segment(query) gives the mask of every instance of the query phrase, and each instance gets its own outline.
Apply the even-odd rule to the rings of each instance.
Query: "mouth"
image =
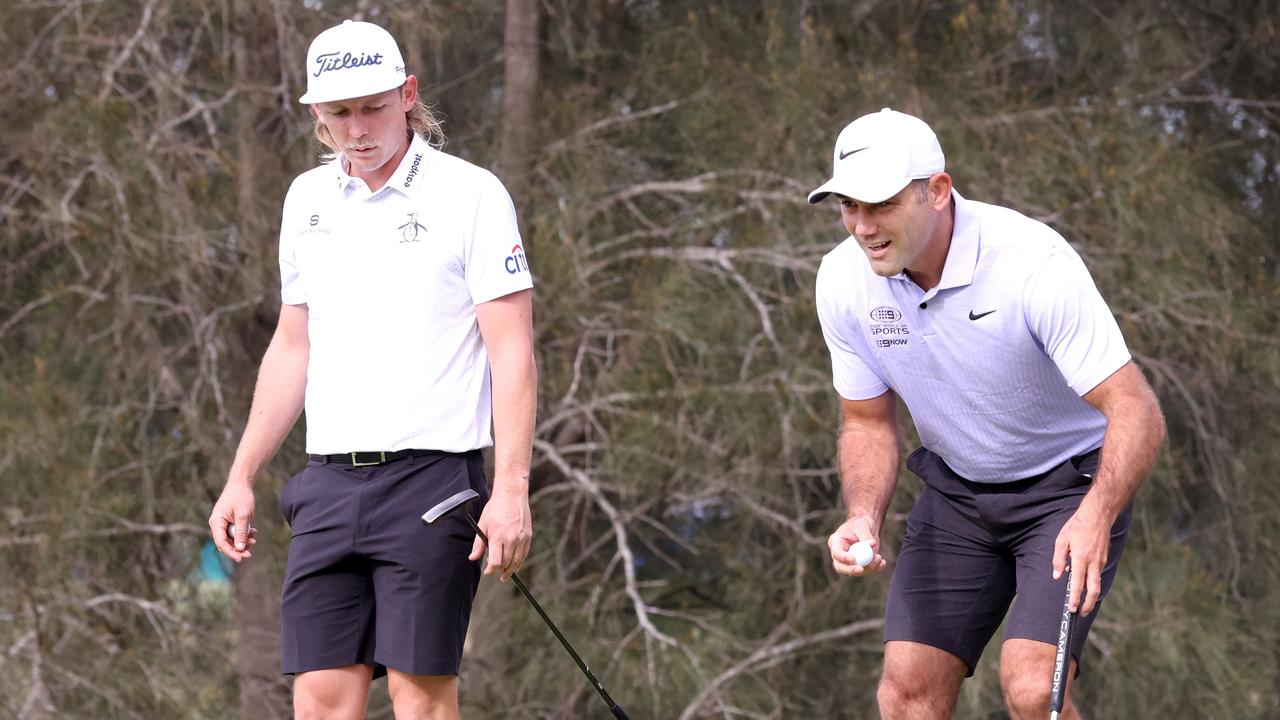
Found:
[[[864,249],[870,257],[875,258],[882,257],[887,251],[891,244],[891,241],[885,240],[884,241],[864,242],[863,245]]]

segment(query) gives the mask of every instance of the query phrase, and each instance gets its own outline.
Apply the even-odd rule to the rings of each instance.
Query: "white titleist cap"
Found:
[[[911,180],[926,178],[945,169],[945,158],[936,135],[925,122],[911,115],[885,108],[879,112],[862,116],[845,127],[838,136],[833,153],[833,177],[808,195],[809,203],[818,203],[833,193],[867,203],[878,203],[897,195]]]
[[[307,91],[298,101],[308,104],[350,99],[384,92],[400,86],[407,80],[402,55],[394,38],[383,28],[371,23],[347,20],[320,33],[311,43],[307,57]]]

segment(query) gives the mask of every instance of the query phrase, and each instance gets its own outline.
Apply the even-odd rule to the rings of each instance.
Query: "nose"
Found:
[[[855,228],[855,234],[862,237],[866,237],[874,235],[878,227],[867,212],[863,210],[859,210],[857,214]]]
[[[369,128],[367,121],[363,118],[353,117],[348,124],[348,133],[351,138],[358,140],[368,134]]]
[[[875,234],[877,227],[870,214],[867,210],[859,205],[857,208],[844,207],[844,218],[847,229],[853,234],[860,237],[867,237]]]

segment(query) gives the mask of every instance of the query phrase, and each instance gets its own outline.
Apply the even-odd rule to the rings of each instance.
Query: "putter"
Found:
[[[625,712],[611,698],[601,683],[591,671],[529,591],[520,578],[514,572],[510,578],[518,590],[532,606],[587,678],[608,707],[613,716],[619,720],[630,720]],[[487,548],[489,540],[464,506],[478,497],[478,493],[471,489],[466,489],[451,496],[429,509],[421,518],[424,523],[430,525],[458,508],[463,506],[463,517],[484,542]]]
[[[1075,624],[1078,614],[1070,610],[1070,599],[1074,578],[1068,565],[1065,597],[1059,627],[1059,634],[1052,678],[1050,705],[1050,720],[1058,720],[1063,707],[1069,671],[1070,648]]]

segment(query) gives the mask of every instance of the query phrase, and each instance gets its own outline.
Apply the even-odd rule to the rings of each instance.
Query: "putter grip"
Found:
[[[1051,719],[1056,720],[1063,707],[1070,666],[1070,649],[1076,616],[1070,609],[1070,600],[1074,577],[1068,567],[1062,612],[1059,624],[1059,632],[1052,678],[1050,703]]]
[[[629,720],[629,718],[626,714],[621,707],[615,704],[610,707],[610,709],[615,718],[617,718],[620,720]]]

